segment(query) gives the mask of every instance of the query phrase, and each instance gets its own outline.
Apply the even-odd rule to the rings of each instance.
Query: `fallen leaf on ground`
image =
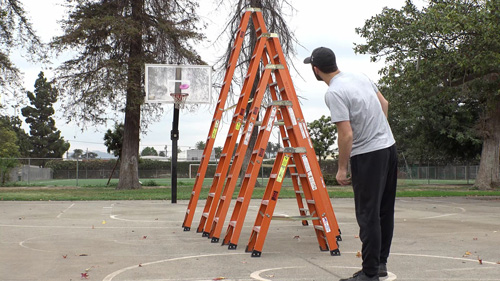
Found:
[[[472,254],[468,251],[467,250],[463,256],[464,257],[470,256]]]
[[[143,239],[147,239],[147,236],[143,236]]]
[[[88,273],[81,273],[81,278],[84,279],[82,278],[87,279],[88,279],[89,276]]]
[[[211,280],[223,280],[227,278],[224,277],[217,277],[213,279]]]
[[[357,258],[360,258],[362,255],[360,251],[358,251],[356,255]]]
[[[478,256],[478,260],[480,265],[482,265],[483,264],[482,259],[479,258],[479,256]]]
[[[62,256],[65,260],[67,257],[67,255],[62,255]]]
[[[142,264],[137,265],[140,267],[142,267]]]

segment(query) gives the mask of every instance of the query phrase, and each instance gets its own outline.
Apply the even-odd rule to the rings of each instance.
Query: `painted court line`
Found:
[[[58,215],[56,218],[58,218],[58,219],[67,211],[72,208],[75,204],[74,202],[73,204],[72,204]]]

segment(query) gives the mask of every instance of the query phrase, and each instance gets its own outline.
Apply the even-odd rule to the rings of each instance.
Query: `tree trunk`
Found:
[[[140,125],[140,107],[143,101],[141,93],[141,69],[143,64],[142,59],[142,52],[141,20],[144,4],[144,0],[134,0],[132,3],[132,19],[139,25],[137,34],[133,35],[130,42],[130,46],[128,68],[128,74],[127,97],[125,113],[124,131],[120,169],[119,181],[116,189],[120,190],[125,189],[140,189],[142,187],[139,181],[138,172],[139,143]]]
[[[481,132],[484,137],[479,170],[476,178],[475,185],[478,188],[482,190],[489,189],[493,187],[498,187],[500,183],[499,175],[500,171],[499,164],[500,134],[500,103],[497,102],[494,108],[491,110],[489,115],[484,122],[483,132]]]

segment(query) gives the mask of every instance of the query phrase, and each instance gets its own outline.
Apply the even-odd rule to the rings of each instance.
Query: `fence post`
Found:
[[[78,177],[79,171],[79,164],[78,157],[75,159],[77,159],[76,170],[76,186],[78,186],[78,179],[79,175]]]

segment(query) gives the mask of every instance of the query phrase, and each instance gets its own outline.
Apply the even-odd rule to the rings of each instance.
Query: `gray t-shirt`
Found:
[[[376,86],[366,75],[354,73],[340,72],[330,82],[329,87],[325,95],[325,100],[326,104],[330,110],[332,122],[350,121],[353,133],[353,142],[352,146],[351,157],[357,155],[383,149],[392,146],[395,142],[391,129],[386,118],[379,100],[377,96],[378,90]]]

